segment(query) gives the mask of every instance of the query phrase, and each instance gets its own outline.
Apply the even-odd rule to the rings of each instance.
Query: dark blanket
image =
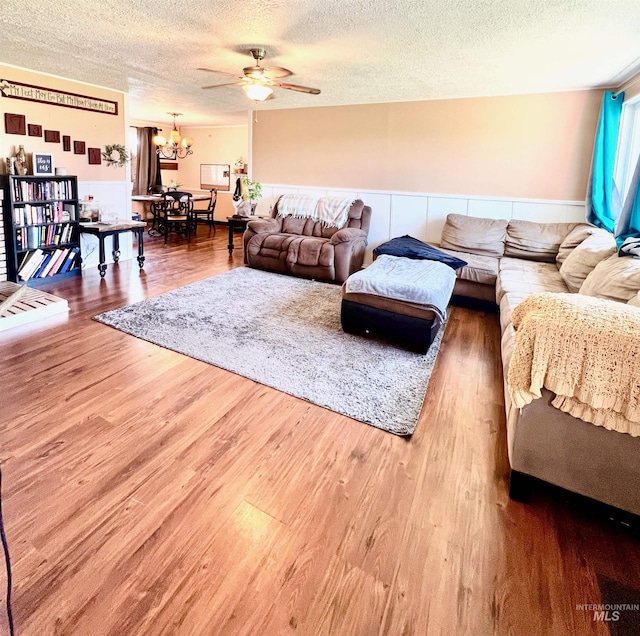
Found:
[[[404,257],[412,259],[421,259],[442,262],[455,270],[466,266],[467,262],[406,234],[405,236],[394,238],[380,245],[373,250],[373,253],[376,257],[383,254],[400,257]]]

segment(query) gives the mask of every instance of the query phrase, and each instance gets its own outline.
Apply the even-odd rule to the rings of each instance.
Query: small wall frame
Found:
[[[60,132],[52,130],[44,130],[44,141],[50,143],[60,143]]]
[[[33,173],[35,176],[52,175],[54,174],[54,159],[52,154],[36,153],[34,151],[32,160]]]
[[[26,116],[19,114],[5,113],[5,130],[6,134],[26,135]]]
[[[101,156],[101,148],[88,148],[88,163],[92,165],[99,165],[102,163]]]

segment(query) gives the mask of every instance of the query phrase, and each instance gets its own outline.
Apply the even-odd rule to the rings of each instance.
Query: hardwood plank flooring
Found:
[[[452,312],[417,429],[411,439],[399,438],[217,368],[132,337],[93,321],[92,316],[243,265],[241,251],[228,255],[224,230],[213,239],[203,227],[195,241],[146,239],[146,268],[140,272],[134,259],[109,267],[103,280],[94,269],[77,278],[51,282],[45,290],[68,299],[71,313],[0,334],[2,407],[0,447],[3,475],[3,506],[14,571],[14,614],[18,635],[130,636],[269,635],[289,634],[366,636],[610,634],[606,624],[575,605],[600,603],[598,575],[636,589],[640,587],[640,542],[629,530],[572,504],[561,492],[541,490],[528,505],[512,502],[507,493],[508,472],[497,315],[456,306]]]

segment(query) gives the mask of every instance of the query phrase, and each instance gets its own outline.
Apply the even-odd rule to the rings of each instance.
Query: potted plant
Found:
[[[242,178],[243,192],[243,199],[250,201],[251,207],[251,215],[255,214],[255,210],[258,202],[262,195],[262,186],[259,182],[251,180],[247,177]]]

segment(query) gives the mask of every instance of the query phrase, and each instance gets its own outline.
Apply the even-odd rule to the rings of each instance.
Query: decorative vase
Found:
[[[26,175],[28,171],[27,166],[27,158],[24,149],[23,145],[19,145],[18,150],[15,156],[15,170],[18,175]]]

